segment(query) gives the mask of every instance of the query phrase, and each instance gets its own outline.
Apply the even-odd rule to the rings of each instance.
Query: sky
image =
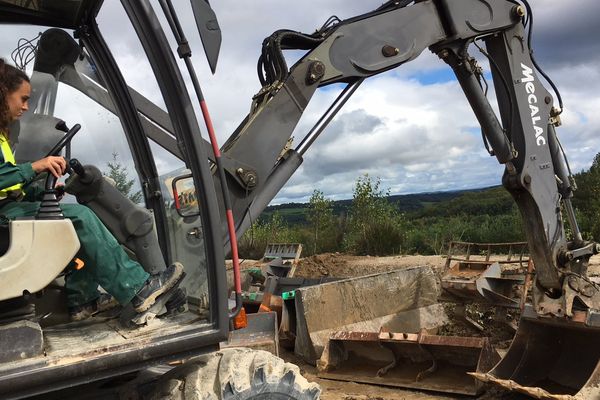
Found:
[[[322,191],[329,199],[351,199],[353,185],[358,177],[366,174],[381,179],[381,186],[394,194],[470,189],[500,184],[503,167],[485,151],[477,121],[450,69],[426,49],[419,58],[395,69],[366,80],[305,155],[304,163],[272,203],[305,202],[315,189]],[[320,27],[331,14],[344,19],[378,8],[382,1],[330,0],[293,2],[270,0],[254,0],[247,5],[231,0],[211,1],[222,30],[223,41],[216,74],[211,75],[194,27],[188,1],[174,1],[192,47],[194,62],[220,143],[224,142],[249,111],[252,96],[261,88],[255,68],[263,40],[276,30],[284,28],[310,33]],[[559,88],[565,108],[558,133],[574,172],[589,168],[593,158],[600,150],[600,40],[600,25],[596,23],[600,10],[600,2],[593,0],[570,2],[560,0],[531,0],[534,16],[533,49],[538,62]],[[150,69],[117,1],[105,0],[105,6],[99,17],[100,25],[129,84],[155,102],[162,103]],[[339,93],[343,86],[336,85],[320,90],[312,99],[293,135],[297,145]],[[157,156],[160,171],[178,169],[171,158]],[[0,41],[3,55],[10,45],[5,34]],[[479,59],[489,75],[489,64],[472,49],[471,53]],[[288,65],[292,65],[298,56],[298,52],[290,54]],[[493,90],[489,95],[491,104],[496,104]],[[159,12],[158,1],[151,2]],[[110,148],[111,142],[100,144]]]
[[[364,173],[381,179],[383,187],[396,194],[476,188],[500,184],[503,167],[485,151],[477,121],[450,69],[426,49],[419,58],[396,69],[366,80],[306,154],[303,165],[275,199],[276,203],[305,201],[316,188],[332,199],[350,198],[355,180]],[[570,2],[551,0],[533,0],[532,4],[534,16],[533,50],[538,62],[559,88],[564,101],[563,126],[557,129],[573,171],[587,169],[600,148],[600,32],[597,17],[600,13],[600,2],[589,0]],[[260,88],[256,73],[256,63],[263,39],[277,29],[285,28],[311,33],[333,14],[344,19],[378,8],[382,1],[325,1],[283,2],[272,0],[258,0],[242,10],[237,1],[211,1],[223,33],[223,42],[216,75],[211,76],[202,55],[195,54],[206,98],[221,139],[228,136],[248,110],[250,97]],[[339,93],[340,88],[323,90],[314,97],[294,134],[297,143]],[[489,98],[495,105],[495,96],[492,91]],[[488,73],[490,67],[482,61]]]

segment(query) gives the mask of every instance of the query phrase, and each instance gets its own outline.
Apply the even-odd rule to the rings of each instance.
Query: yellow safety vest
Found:
[[[9,163],[16,165],[15,158],[9,143],[7,139],[4,134],[0,132],[0,147],[4,160],[4,162]],[[14,198],[23,197],[24,193],[22,189],[23,185],[19,183],[12,186],[0,190],[0,200],[3,200],[9,197]]]

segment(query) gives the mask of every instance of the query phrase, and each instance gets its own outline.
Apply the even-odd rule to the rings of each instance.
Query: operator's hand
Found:
[[[66,169],[66,161],[63,157],[57,156],[50,156],[34,162],[33,161],[32,166],[34,172],[39,173],[46,171],[58,178],[63,175]]]

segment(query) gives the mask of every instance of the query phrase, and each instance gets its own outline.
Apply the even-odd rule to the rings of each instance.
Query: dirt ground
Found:
[[[440,256],[419,256],[364,257],[333,253],[328,253],[309,257],[301,259],[296,270],[295,276],[315,278],[322,277],[352,277],[415,266],[430,266],[440,273],[442,272],[446,259]],[[378,400],[399,399],[412,400],[435,399],[464,399],[469,398],[464,396],[446,395],[433,392],[407,390],[403,389],[348,382],[321,379],[317,377],[317,371],[315,367],[307,364],[293,353],[284,351],[281,355],[284,359],[299,366],[304,376],[309,380],[319,383],[322,389],[322,400]],[[493,344],[502,355],[511,342],[513,332],[507,325],[497,323],[492,317],[495,310],[480,306],[473,309],[466,308],[486,329],[479,331],[462,319],[453,315],[454,306],[448,305],[447,310],[452,323],[442,328],[439,334],[450,335],[477,336],[488,336]],[[478,399],[523,399],[521,395],[507,395],[491,390]],[[600,255],[592,258],[590,262],[590,275],[600,276]],[[243,266],[247,268],[251,262]],[[514,320],[518,320],[518,316],[514,316]]]

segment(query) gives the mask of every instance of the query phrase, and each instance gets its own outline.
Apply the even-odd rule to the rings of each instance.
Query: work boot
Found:
[[[69,307],[69,314],[71,321],[80,321],[88,318],[101,312],[107,311],[111,309],[115,308],[120,305],[115,298],[108,294],[102,293],[98,298],[92,301],[82,305],[77,306]]]
[[[183,274],[183,264],[175,262],[163,271],[148,278],[143,287],[139,290],[131,301],[132,306],[137,313],[142,313],[149,309],[155,302],[157,298],[175,286],[179,281]]]

